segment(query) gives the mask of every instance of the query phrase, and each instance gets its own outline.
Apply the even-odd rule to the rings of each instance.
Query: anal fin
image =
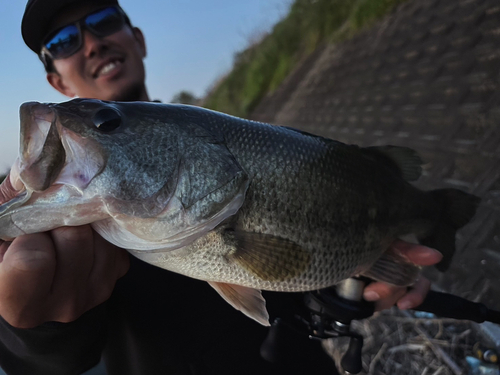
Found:
[[[390,249],[383,254],[368,270],[362,273],[362,275],[375,280],[380,281],[399,286],[408,286],[414,284],[420,273],[421,267],[409,262],[408,259],[395,250]]]
[[[209,282],[210,285],[221,295],[223,299],[235,308],[256,321],[265,326],[270,326],[269,319],[269,315],[266,308],[266,302],[262,295],[260,290],[232,284],[217,282]]]

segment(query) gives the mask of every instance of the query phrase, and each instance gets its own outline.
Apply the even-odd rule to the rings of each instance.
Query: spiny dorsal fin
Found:
[[[268,234],[255,233],[238,230],[229,230],[224,234],[233,239],[236,245],[236,252],[230,256],[236,262],[245,269],[263,280],[270,281],[282,281],[299,275],[305,271],[309,265],[311,257],[308,251],[292,241]]]
[[[414,181],[418,179],[423,171],[421,166],[423,163],[420,157],[415,150],[405,147],[393,146],[387,145],[389,146],[376,146],[364,148],[362,149],[365,154],[377,159],[390,167],[393,167],[402,177],[405,181]]]

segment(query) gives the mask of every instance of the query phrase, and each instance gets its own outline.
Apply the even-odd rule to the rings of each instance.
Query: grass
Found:
[[[351,37],[362,29],[371,25],[405,0],[295,0],[287,16],[274,26],[273,30],[259,42],[236,54],[232,70],[222,79],[218,82],[205,98],[203,105],[209,108],[241,117],[247,117],[267,93],[273,92],[302,59],[306,57],[322,44],[342,41]]]

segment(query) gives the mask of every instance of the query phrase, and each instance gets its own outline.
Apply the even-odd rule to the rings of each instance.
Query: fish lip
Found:
[[[91,74],[92,78],[97,79],[100,75],[100,71],[109,63],[117,61],[123,64],[124,60],[124,57],[116,55],[115,56],[111,56],[105,59],[95,67],[96,68],[91,69]]]
[[[14,209],[24,204],[31,198],[32,192],[28,190],[23,189],[14,196],[8,200],[0,204],[0,218],[4,217],[3,216],[11,214]]]

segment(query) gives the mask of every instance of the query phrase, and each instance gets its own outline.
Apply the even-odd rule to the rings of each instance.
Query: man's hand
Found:
[[[20,328],[31,328],[49,321],[68,322],[73,321],[87,311],[107,300],[110,296],[117,280],[127,272],[129,267],[129,258],[126,251],[108,243],[92,230],[89,225],[78,227],[63,227],[47,232],[21,236],[10,242],[0,241],[0,315],[12,326]]]
[[[375,307],[377,311],[387,309],[396,304],[401,309],[410,309],[416,307],[422,303],[426,296],[430,288],[430,281],[422,276],[409,290],[405,287],[399,287],[381,282],[375,282],[369,285],[365,288],[363,296],[365,300],[371,301],[375,301]],[[409,262],[419,265],[424,266],[432,265],[438,263],[442,258],[441,253],[434,249],[397,240],[390,246],[395,250],[399,252],[407,258]]]

